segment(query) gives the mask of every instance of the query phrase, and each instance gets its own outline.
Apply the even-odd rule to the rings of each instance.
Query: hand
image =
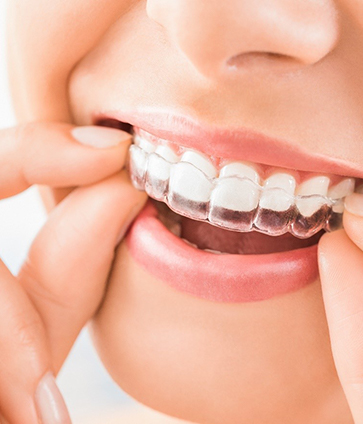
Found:
[[[79,127],[71,132],[74,127],[66,124],[37,123],[0,131],[0,199],[19,193],[35,183],[55,187],[76,187],[50,214],[48,220],[37,236],[17,277],[13,276],[0,260],[0,400],[1,422],[6,421],[12,424],[28,424],[49,423],[70,423],[69,417],[52,375],[56,375],[81,329],[92,316],[101,302],[113,258],[116,245],[146,200],[146,195],[132,188],[125,171],[120,172],[124,166],[131,136],[124,132],[107,128],[91,127]]]
[[[355,424],[363,424],[363,194],[354,194],[346,198],[346,209],[343,216],[344,230],[324,235],[320,241],[318,249],[319,264],[323,295],[330,335],[333,355],[338,375],[350,407]]]

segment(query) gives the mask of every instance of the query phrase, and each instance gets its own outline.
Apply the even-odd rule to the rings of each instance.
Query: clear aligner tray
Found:
[[[342,227],[343,199],[332,199],[320,195],[298,196],[290,194],[282,188],[264,188],[247,178],[235,175],[222,178],[210,178],[193,164],[186,162],[171,163],[155,152],[149,153],[134,144],[129,149],[129,170],[132,183],[137,189],[146,191],[151,198],[166,203],[170,209],[178,214],[195,220],[208,222],[212,225],[237,232],[244,232],[257,231],[272,236],[278,236],[288,232],[299,238],[309,238],[323,229],[329,232]]]

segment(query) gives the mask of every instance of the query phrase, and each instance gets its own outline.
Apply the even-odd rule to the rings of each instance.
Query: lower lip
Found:
[[[188,293],[194,296],[212,301],[229,303],[261,301],[295,291],[313,282],[318,278],[317,245],[292,251],[258,255],[242,255],[226,254],[219,255],[194,248],[170,232],[159,220],[156,209],[149,200],[145,208],[134,222],[128,233],[127,244],[131,254],[136,261],[151,274],[179,291]]]

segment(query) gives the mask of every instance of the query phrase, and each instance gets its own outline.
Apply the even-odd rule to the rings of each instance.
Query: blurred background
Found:
[[[141,423],[146,424],[171,422],[167,417],[140,405],[119,389],[106,372],[98,358],[86,330],[83,330],[58,377],[58,383],[68,405],[74,424],[114,424],[118,423],[129,424]],[[36,189],[34,187],[21,194],[0,202],[0,256],[13,273],[16,273],[26,254],[32,240],[45,221],[46,216]],[[15,121],[12,111],[7,79],[5,42],[6,0],[0,0],[0,129],[15,125]]]

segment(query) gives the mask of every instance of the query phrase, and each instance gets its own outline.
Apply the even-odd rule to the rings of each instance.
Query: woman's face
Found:
[[[23,2],[12,0],[10,4],[9,41],[10,77],[19,121],[40,120],[72,121],[79,125],[98,123],[103,119],[135,125],[155,135],[166,134],[181,146],[194,148],[207,156],[261,163],[260,172],[272,173],[273,167],[282,167],[299,181],[308,180],[312,175],[362,177],[363,161],[361,142],[363,131],[363,3],[357,0],[257,0],[253,1],[161,0],[64,0]],[[170,415],[194,422],[212,424],[231,423],[351,423],[351,417],[333,364],[314,247],[280,257],[276,254],[282,239],[266,236],[236,242],[248,255],[231,256],[198,251],[172,234],[153,219],[152,212],[134,225],[127,240],[120,245],[104,302],[92,324],[93,336],[102,360],[117,383],[128,393],[146,405]],[[213,233],[219,247],[229,231],[213,232],[210,225],[194,226],[193,221],[184,220],[195,243]],[[272,255],[256,257],[264,248]],[[203,130],[190,129],[190,120]]]

